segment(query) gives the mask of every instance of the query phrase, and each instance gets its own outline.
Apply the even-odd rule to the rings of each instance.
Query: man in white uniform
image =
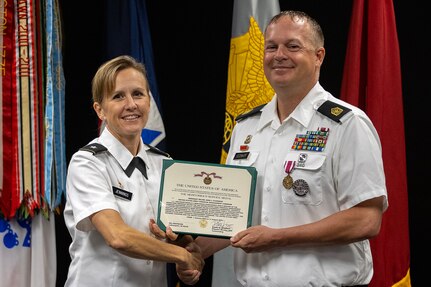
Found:
[[[305,13],[297,11],[283,11],[271,20],[265,32],[264,58],[263,63],[266,77],[276,93],[269,103],[237,118],[231,140],[227,164],[254,166],[258,172],[258,176],[251,227],[238,233],[229,240],[199,237],[195,240],[202,248],[204,258],[229,245],[234,248],[234,266],[236,278],[241,285],[253,287],[274,286],[292,287],[367,286],[373,275],[372,256],[368,239],[379,234],[383,212],[388,208],[387,195],[379,137],[371,121],[363,111],[334,97],[319,84],[319,73],[325,54],[323,33],[319,24]]]

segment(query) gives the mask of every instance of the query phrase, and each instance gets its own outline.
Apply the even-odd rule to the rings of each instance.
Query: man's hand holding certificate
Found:
[[[157,223],[163,231],[169,225],[175,233],[227,238],[232,236],[238,232],[247,228],[251,225],[251,221],[257,173],[254,167],[250,167],[202,163],[173,160],[164,160],[159,202]]]

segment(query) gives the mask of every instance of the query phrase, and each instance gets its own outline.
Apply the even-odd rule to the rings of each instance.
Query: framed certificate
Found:
[[[164,160],[162,174],[159,199],[157,225],[166,232],[166,227],[170,226],[175,233],[214,237],[228,238],[240,231],[250,227],[251,223],[257,174],[256,168],[251,167],[203,163],[175,160]]]

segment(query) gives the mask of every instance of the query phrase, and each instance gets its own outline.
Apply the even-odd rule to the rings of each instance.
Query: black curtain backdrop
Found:
[[[174,159],[219,163],[223,136],[228,63],[232,18],[233,0],[215,1],[147,1],[148,14],[152,36],[155,69],[162,106],[162,111],[167,137],[167,150]],[[425,118],[427,107],[424,103],[430,95],[430,86],[426,79],[431,61],[425,54],[426,44],[422,41],[431,31],[430,25],[427,19],[425,5],[408,1],[394,0],[401,55],[406,142],[407,170],[409,194],[409,210],[411,253],[411,272],[412,286],[418,286],[427,281],[428,264],[420,264],[428,259],[425,231],[429,231],[429,213],[425,212],[431,197],[425,174],[425,164],[431,161],[427,148],[426,122]],[[73,1],[60,0],[63,15],[64,47],[64,68],[66,83],[66,148],[68,161],[75,151],[86,144],[98,134],[98,120],[92,108],[91,93],[91,80],[99,65],[106,60],[104,41],[107,20],[103,13],[106,0],[90,0],[84,4]],[[324,31],[327,54],[322,68],[320,81],[324,87],[337,97],[340,91],[352,2],[344,0],[315,1],[311,0],[280,0],[281,10],[293,9],[305,11],[318,20]],[[58,258],[57,273],[57,286],[64,286],[70,259],[68,251],[70,239],[61,214],[56,217],[57,254]]]

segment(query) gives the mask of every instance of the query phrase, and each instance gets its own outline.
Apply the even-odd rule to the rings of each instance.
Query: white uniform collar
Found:
[[[130,152],[118,139],[113,136],[107,128],[104,128],[98,140],[100,144],[104,145],[115,159],[116,159],[123,169],[125,170],[130,163],[134,157]],[[137,156],[143,159],[145,163],[148,163],[148,157],[146,152],[149,148],[143,142],[141,137],[140,148]]]
[[[320,105],[328,99],[328,93],[322,87],[318,81],[313,87],[290,115],[286,118],[284,122],[291,118],[295,120],[305,127],[307,127],[311,120],[314,115],[314,111],[318,109]],[[262,114],[258,126],[258,130],[262,129],[268,124],[274,121],[279,122],[277,110],[277,95],[275,94],[271,101],[262,109]]]

